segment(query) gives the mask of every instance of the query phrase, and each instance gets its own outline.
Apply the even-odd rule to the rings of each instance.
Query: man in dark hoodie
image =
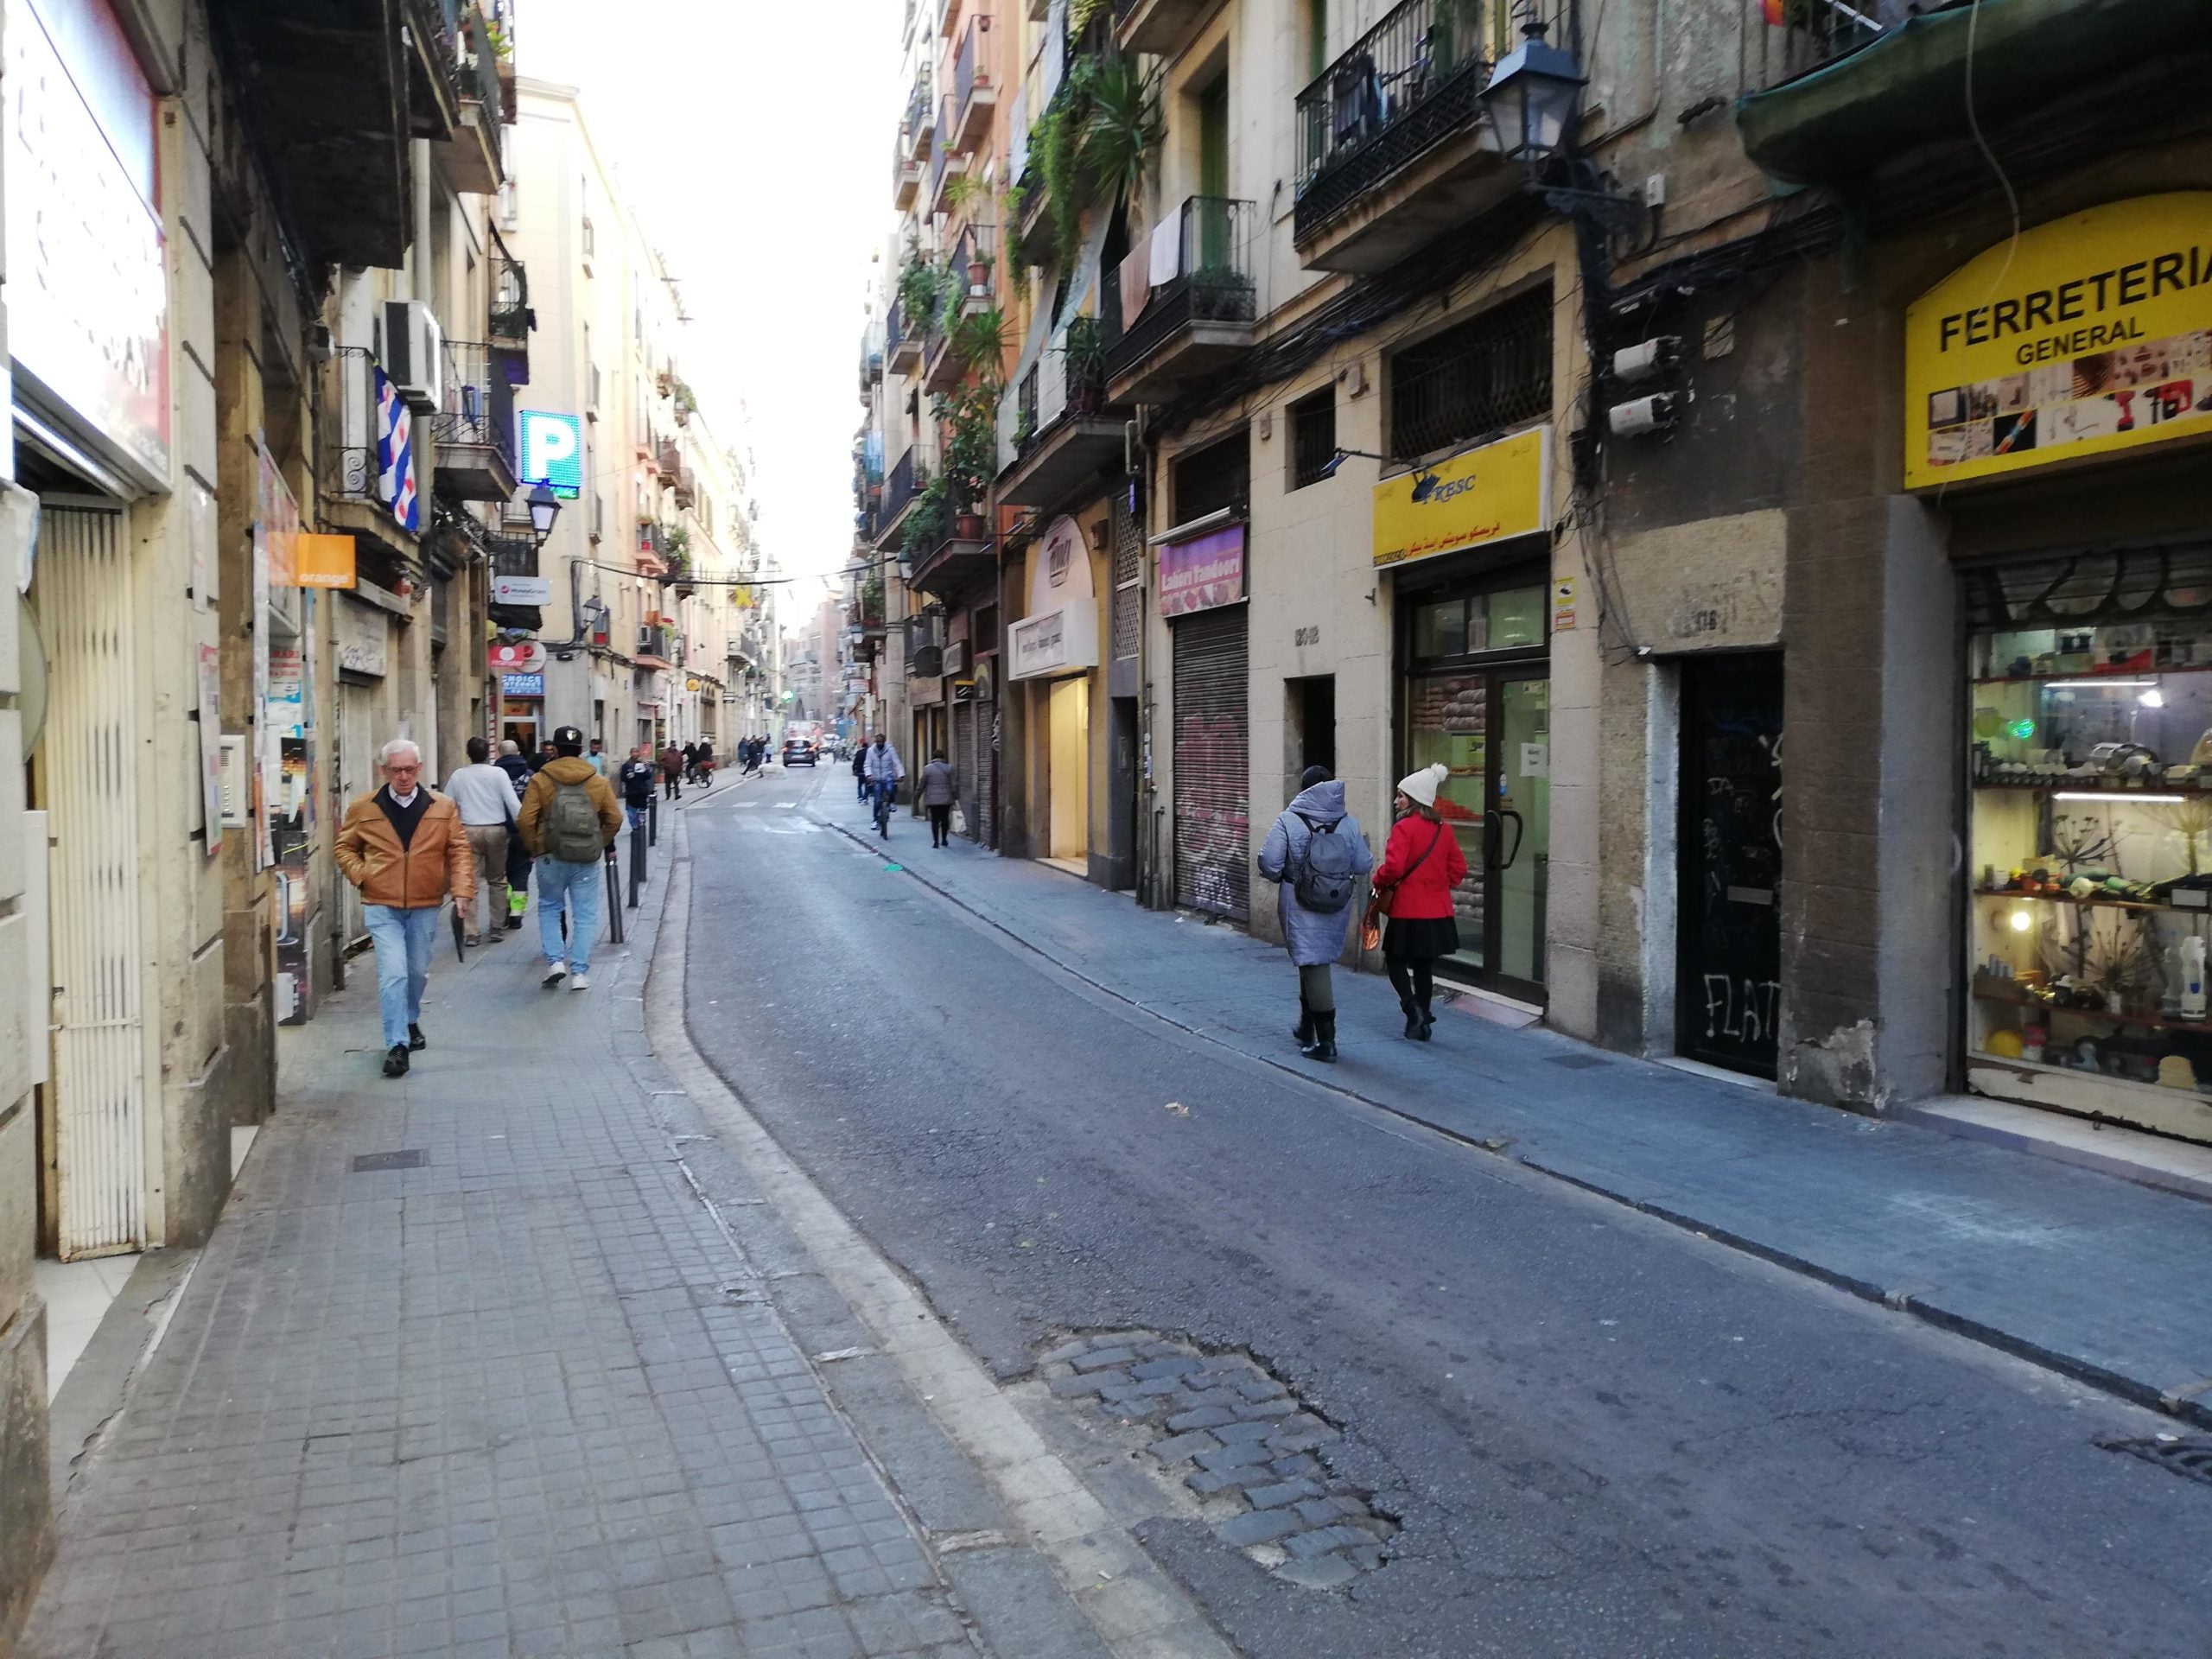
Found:
[[[552,734],[556,757],[537,772],[523,796],[518,819],[519,837],[536,856],[541,944],[549,964],[542,983],[555,988],[566,978],[572,989],[589,988],[588,963],[600,921],[601,856],[624,822],[610,785],[582,757],[584,737],[578,728],[564,725]],[[569,925],[564,946],[560,925],[564,900]]]
[[[1301,1020],[1293,1033],[1307,1058],[1332,1063],[1338,1057],[1332,966],[1342,955],[1351,918],[1357,913],[1357,891],[1371,868],[1371,857],[1358,823],[1346,812],[1344,785],[1324,767],[1309,766],[1300,779],[1301,791],[1278,817],[1256,859],[1262,876],[1278,884],[1279,918],[1285,942],[1300,976]]]

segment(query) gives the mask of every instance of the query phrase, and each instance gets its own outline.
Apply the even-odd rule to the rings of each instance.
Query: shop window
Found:
[[[1544,610],[1546,589],[1540,586],[1518,586],[1469,595],[1416,601],[1412,614],[1412,655],[1417,660],[1430,661],[1542,647],[1547,642]]]
[[[1292,473],[1290,487],[1295,491],[1326,478],[1337,449],[1335,392],[1332,385],[1291,404],[1288,412]]]
[[[1467,654],[1467,602],[1463,597],[1420,605],[1415,608],[1414,626],[1414,655],[1421,658],[1456,657]]]
[[[1389,358],[1391,454],[1408,461],[1548,417],[1553,401],[1552,296],[1548,284],[1395,353]]]
[[[1175,524],[1185,524],[1220,510],[1244,511],[1249,500],[1249,443],[1247,430],[1241,426],[1229,436],[1179,456],[1174,462],[1173,512]]]

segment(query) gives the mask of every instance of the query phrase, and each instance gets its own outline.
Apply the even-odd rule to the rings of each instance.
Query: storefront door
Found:
[[[1538,1005],[1545,999],[1550,775],[1550,697],[1541,585],[1516,586],[1415,598],[1411,601],[1404,705],[1406,723],[1402,773],[1442,761],[1450,774],[1437,794],[1439,813],[1458,838],[1469,870],[1454,897],[1460,950],[1439,965],[1451,977]]]
[[[1049,782],[1048,861],[1069,867],[1072,873],[1087,874],[1088,741],[1088,682],[1075,677],[1051,683],[1048,691]]]
[[[1688,1058],[1769,1078],[1777,1075],[1779,1000],[1782,752],[1782,660],[1777,652],[1693,658],[1682,667],[1676,997],[1678,1052]]]

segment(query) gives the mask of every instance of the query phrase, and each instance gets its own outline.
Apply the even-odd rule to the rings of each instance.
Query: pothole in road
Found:
[[[1332,1477],[1324,1448],[1340,1433],[1249,1355],[1236,1350],[1212,1351],[1151,1332],[1131,1331],[1075,1338],[1040,1355],[1038,1368],[1052,1395],[1092,1408],[1145,1435],[1147,1453],[1190,1489],[1216,1535],[1288,1582],[1315,1589],[1337,1589],[1382,1566],[1399,1524],[1374,1506],[1371,1494]]]

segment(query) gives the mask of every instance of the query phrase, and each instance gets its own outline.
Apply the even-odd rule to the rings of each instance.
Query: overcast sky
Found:
[[[738,442],[740,425],[727,411],[741,397],[747,407],[764,542],[790,573],[827,571],[844,563],[852,546],[849,446],[861,416],[856,375],[871,258],[886,235],[890,211],[888,170],[903,95],[897,84],[901,0],[520,0],[516,35],[520,72],[582,89],[588,119],[645,232],[677,276],[690,323],[676,354],[719,439]]]

